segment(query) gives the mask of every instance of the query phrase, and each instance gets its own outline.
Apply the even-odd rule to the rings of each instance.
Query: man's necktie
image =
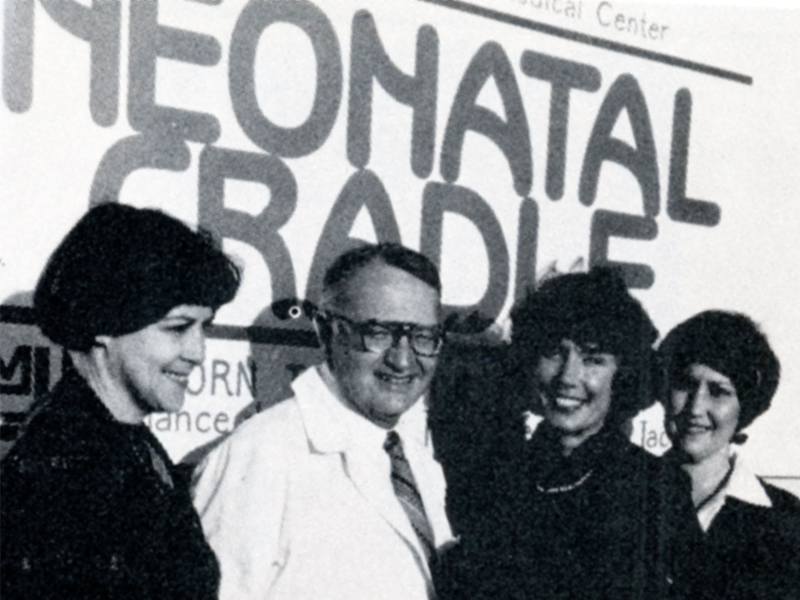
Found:
[[[395,493],[404,509],[423,548],[429,562],[436,557],[433,531],[429,522],[413,475],[409,464],[405,456],[401,439],[395,431],[389,431],[384,446],[391,460],[391,477]]]

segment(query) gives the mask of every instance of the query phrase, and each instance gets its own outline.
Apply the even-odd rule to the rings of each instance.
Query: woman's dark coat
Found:
[[[0,595],[5,600],[20,598],[104,598],[149,600],[216,599],[219,577],[218,563],[205,540],[185,484],[156,439],[145,426],[118,423],[78,374],[69,371],[42,404],[35,408],[22,436],[2,462],[0,518],[0,539],[2,564]]]
[[[525,465],[517,476],[498,492],[494,507],[462,537],[462,543],[448,560],[447,569],[453,585],[451,596],[461,598],[503,598],[547,600],[651,600],[669,596],[669,579],[671,522],[663,517],[670,512],[664,490],[664,472],[657,458],[631,443],[620,433],[606,432],[594,436],[583,444],[567,459],[557,454],[551,434],[543,424],[529,443]]]
[[[730,496],[705,533],[698,527],[691,527],[681,532],[676,541],[672,573],[673,597],[679,600],[762,600],[800,600],[800,500],[788,492],[761,481],[773,507],[758,506]]]

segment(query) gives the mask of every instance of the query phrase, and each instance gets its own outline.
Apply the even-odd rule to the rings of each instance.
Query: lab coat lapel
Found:
[[[416,554],[423,567],[423,571],[428,574],[425,556],[419,541],[401,504],[395,495],[391,482],[391,469],[388,455],[386,456],[385,469],[381,474],[381,478],[376,478],[373,463],[364,453],[345,452],[343,458],[345,469],[352,482],[372,508],[385,520]],[[383,452],[382,447],[377,450]]]
[[[329,371],[323,365],[305,373],[294,382],[293,386],[295,390],[309,442],[314,451],[327,454],[338,453],[342,455],[342,466],[347,476],[370,507],[384,519],[412,550],[426,578],[430,577],[427,562],[419,541],[402,506],[394,493],[391,481],[391,461],[379,442],[375,448],[366,449],[357,447],[347,425],[349,415],[340,412],[348,410],[335,395],[336,383]],[[382,465],[379,473],[375,464]],[[371,455],[372,451],[380,454]]]

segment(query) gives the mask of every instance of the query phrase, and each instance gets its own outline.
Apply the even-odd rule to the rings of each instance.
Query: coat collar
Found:
[[[296,398],[307,437],[312,451],[323,454],[341,454],[343,469],[353,484],[367,501],[409,546],[422,573],[430,585],[430,572],[418,539],[392,487],[390,459],[382,448],[388,432],[347,407],[340,398],[337,384],[328,367],[324,364],[303,373],[293,384]],[[417,472],[418,483],[426,483],[430,478],[425,460],[420,460],[418,441],[411,433],[407,435],[401,431],[402,427],[413,429],[419,425],[416,418],[405,419],[405,414],[396,428],[405,442],[409,442],[406,448],[408,458]]]
[[[732,451],[730,457],[732,472],[727,484],[697,512],[698,521],[703,531],[708,531],[713,521],[725,505],[727,498],[733,498],[748,504],[765,508],[772,508],[772,503],[759,479],[755,476],[738,454]]]
[[[737,453],[732,453],[731,458],[733,469],[730,481],[723,493],[728,497],[732,497],[748,503],[754,505],[768,508],[772,507],[772,503],[763,486],[757,476],[751,471],[746,462]]]
[[[357,440],[374,440],[378,445],[386,435],[386,431],[380,428],[345,405],[335,379],[325,363],[305,372],[294,382],[293,386],[308,440],[314,450],[320,453],[346,453]]]
[[[315,451],[322,453],[343,453],[362,440],[374,441],[382,447],[387,431],[347,407],[342,398],[337,382],[327,365],[323,363],[306,371],[293,382],[293,387],[308,438]],[[424,399],[420,399],[400,419],[395,429],[400,435],[406,445],[411,444],[422,447],[429,446],[431,442],[427,424],[427,409]]]

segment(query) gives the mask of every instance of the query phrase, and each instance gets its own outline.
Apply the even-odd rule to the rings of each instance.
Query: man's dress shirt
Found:
[[[392,487],[390,459],[382,447],[388,433],[344,405],[326,365],[303,373],[293,384],[295,396],[247,420],[197,467],[193,497],[206,535],[219,560],[222,574],[220,600],[271,599],[379,599],[421,600],[433,597],[430,571],[424,552]],[[402,418],[395,429],[400,435],[434,533],[437,547],[453,538],[445,513],[445,480],[427,439],[424,402],[419,401]]]

